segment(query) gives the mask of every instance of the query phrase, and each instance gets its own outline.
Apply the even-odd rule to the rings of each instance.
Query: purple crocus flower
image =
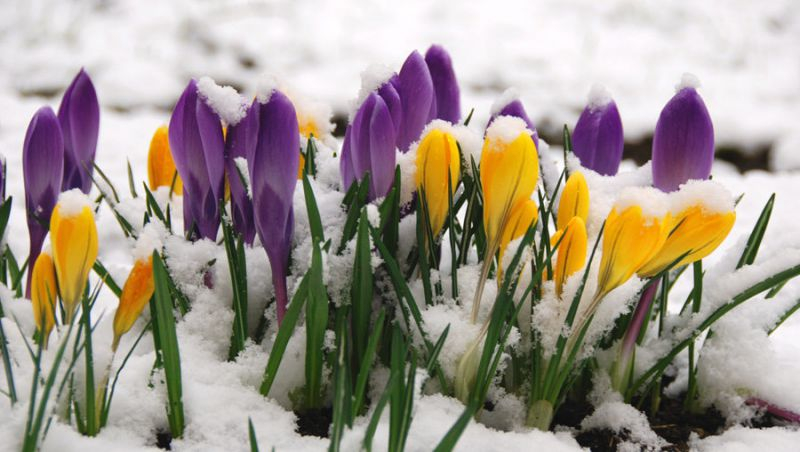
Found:
[[[396,162],[395,149],[396,136],[394,124],[389,107],[381,96],[372,91],[358,110],[346,134],[341,166],[343,181],[348,188],[354,179],[362,179],[366,173],[370,172],[370,182],[369,199],[373,200],[385,196],[388,192],[393,182]],[[349,172],[352,168],[352,178]]]
[[[258,136],[258,120],[259,108],[255,100],[242,120],[234,125],[228,125],[225,144],[225,159],[231,198],[231,206],[234,231],[241,234],[246,244],[252,244],[256,232],[254,223],[252,202],[242,181],[236,161],[237,158],[243,158],[249,162],[248,156],[251,156]]]
[[[343,190],[345,193],[356,180],[356,177],[351,155],[352,153],[350,144],[351,134],[351,126],[348,125],[345,132],[340,159],[340,173],[342,178]]]
[[[432,106],[435,102],[433,81],[427,65],[424,59],[418,51],[413,51],[405,61],[398,75],[398,89],[402,106],[402,117],[399,132],[397,136],[397,146],[402,152],[406,152],[413,143],[418,140],[423,130],[431,118]]]
[[[266,251],[271,267],[277,307],[278,323],[282,321],[288,301],[286,279],[288,272],[290,250],[294,226],[293,199],[299,165],[299,137],[296,113],[291,101],[281,92],[273,91],[267,101],[257,105],[258,113],[258,127],[257,140],[251,157],[248,161],[251,184],[255,222],[259,237]]]
[[[64,149],[64,173],[62,183],[62,191],[78,188],[83,192],[88,194],[91,189],[93,168],[98,138],[100,114],[98,99],[94,86],[88,74],[82,68],[64,93],[58,112],[58,118],[63,135]]]
[[[528,116],[522,103],[518,98],[514,98],[514,99],[496,109],[496,113],[492,114],[486,128],[488,128],[497,117],[502,116],[510,116],[520,118],[526,123],[528,129],[532,131],[532,138],[538,151],[539,144],[538,141],[538,133],[534,124]]]
[[[51,215],[61,189],[64,170],[64,143],[58,119],[50,107],[42,107],[34,115],[27,129],[23,150],[23,176],[24,180],[26,213],[30,242],[28,262],[30,262],[25,296],[30,297],[30,282],[33,265],[40,253],[44,239],[49,229]]]
[[[184,187],[183,202],[189,204],[183,209],[191,212],[191,218],[184,218],[184,229],[190,237],[194,236],[195,228],[200,237],[215,241],[220,221],[219,207],[224,195],[224,176],[225,170],[223,133],[220,118],[198,94],[197,83],[192,79],[175,106],[169,125],[169,141],[176,167],[183,181]]]
[[[669,192],[677,190],[682,184],[691,179],[705,180],[709,177],[714,156],[714,134],[712,121],[704,102],[694,87],[684,85],[666,105],[660,115],[654,133],[652,152],[652,168],[654,185],[663,191]]]
[[[590,96],[590,100],[580,116],[572,134],[572,142],[573,150],[580,160],[582,166],[593,170],[602,175],[616,175],[622,158],[624,140],[622,122],[615,102],[610,98],[605,90],[595,88]]]
[[[653,281],[645,288],[637,305],[632,315],[619,349],[617,359],[614,363],[611,371],[612,385],[614,389],[622,393],[626,390],[630,381],[630,375],[632,370],[635,348],[641,329],[647,316],[650,312],[650,307],[656,295],[659,285],[659,281]]]
[[[454,124],[458,122],[461,116],[460,103],[460,91],[449,53],[441,45],[432,45],[427,51],[425,57],[425,61],[430,72],[434,88],[435,97],[434,97],[432,118],[445,120]]]

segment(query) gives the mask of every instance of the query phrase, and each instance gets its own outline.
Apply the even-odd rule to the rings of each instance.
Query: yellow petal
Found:
[[[320,133],[320,129],[312,117],[306,115],[299,112],[297,114],[298,125],[300,134],[308,140],[312,135],[317,138],[321,137]]]
[[[152,256],[148,256],[146,260],[137,260],[134,265],[125,283],[120,296],[119,303],[115,316],[113,325],[114,333],[114,341],[111,348],[115,349],[120,337],[129,331],[154,293],[154,286],[152,260]]]
[[[674,263],[674,267],[690,264],[707,256],[715,250],[727,236],[734,224],[736,215],[733,211],[721,213],[708,213],[701,206],[697,205],[688,208],[677,215],[673,222],[673,226],[664,245],[656,255],[651,259],[638,271],[639,275],[648,277],[656,275]],[[680,262],[675,263],[679,258]]]
[[[32,283],[31,296],[34,318],[38,331],[40,331],[43,348],[47,348],[48,339],[55,322],[54,315],[55,303],[57,295],[56,275],[53,260],[48,251],[43,251],[36,260],[33,270],[31,282]]]
[[[301,152],[299,155],[299,163],[297,177],[298,180],[301,180],[303,175],[303,171],[305,166],[305,158],[304,156]]]
[[[569,277],[581,269],[585,264],[587,248],[587,234],[585,224],[583,220],[580,216],[574,216],[567,224],[563,232],[559,231],[556,243],[558,243],[556,266],[554,270],[555,276],[556,292],[558,296],[561,296],[564,284]]]
[[[51,217],[50,231],[52,250],[60,293],[66,313],[66,321],[69,323],[86,286],[88,275],[95,262],[98,251],[98,243],[96,226],[92,209],[87,205],[77,208],[73,205],[65,207],[62,203],[65,195],[72,194],[72,191],[61,195]],[[70,199],[68,204],[74,204],[75,199]]]
[[[522,131],[511,143],[505,142],[499,137],[494,138],[487,136],[483,146],[480,165],[480,176],[483,193],[483,220],[488,242],[492,244],[499,240],[512,209],[518,201],[530,198],[538,179],[538,158],[536,148],[530,134]]]
[[[589,202],[589,190],[584,176],[578,170],[571,174],[566,183],[562,192],[559,203],[557,217],[557,229],[560,230],[564,229],[571,219],[576,216],[581,218],[585,224],[588,220]]]
[[[615,288],[624,283],[657,253],[663,245],[667,237],[672,222],[671,217],[668,213],[662,218],[653,218],[645,216],[642,211],[641,207],[635,205],[625,209],[620,213],[614,208],[607,218],[603,235],[603,251],[598,278],[597,299],[601,298]]]
[[[177,172],[173,158],[170,151],[167,126],[162,126],[157,129],[152,138],[150,145],[148,156],[148,176],[150,189],[153,190],[163,186],[170,187],[174,177],[175,179],[174,194],[182,195],[182,182],[180,177]]]
[[[434,128],[422,140],[417,150],[416,159],[417,170],[416,175],[416,184],[419,191],[424,193],[432,231],[435,237],[441,230],[447,216],[449,203],[448,188],[448,171],[450,176],[450,189],[454,192],[460,176],[460,156],[455,138],[450,134]]]

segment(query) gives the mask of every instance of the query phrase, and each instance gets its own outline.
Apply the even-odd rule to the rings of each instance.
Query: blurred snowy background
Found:
[[[133,120],[157,115],[162,123],[189,78],[206,75],[251,93],[262,73],[277,74],[306,96],[329,102],[337,113],[345,113],[360,84],[360,72],[370,63],[384,63],[397,69],[411,49],[425,50],[430,43],[440,43],[450,50],[462,86],[464,111],[476,106],[476,119],[485,120],[491,103],[505,88],[516,87],[545,138],[558,143],[563,123],[573,126],[593,82],[605,84],[618,102],[630,153],[641,159],[661,107],[668,100],[683,71],[696,74],[702,82],[702,92],[715,123],[720,156],[748,168],[800,169],[800,134],[795,127],[800,114],[800,3],[796,0],[720,0],[706,1],[610,0],[520,0],[492,2],[325,0],[4,0],[0,20],[0,153],[20,153],[17,144],[35,105],[48,102],[57,107],[58,97],[81,65],[86,67],[96,84],[102,105],[109,111],[126,114]],[[150,130],[133,147],[128,140],[118,149],[132,158],[145,155]],[[104,153],[102,137],[110,131],[103,127],[98,158]],[[104,127],[115,120],[105,115]]]

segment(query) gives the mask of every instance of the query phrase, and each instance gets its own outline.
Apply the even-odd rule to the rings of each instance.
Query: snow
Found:
[[[610,401],[602,404],[589,416],[582,421],[581,429],[585,431],[594,429],[598,430],[607,429],[617,433],[627,432],[629,440],[638,446],[635,450],[660,450],[669,443],[658,436],[651,428],[648,420],[645,414],[630,405],[617,401]]]
[[[234,126],[245,117],[249,103],[232,86],[218,86],[211,77],[205,76],[199,79],[197,83],[198,93],[206,102],[228,126]]]
[[[687,88],[699,89],[701,85],[699,78],[695,75],[690,73],[684,73],[681,77],[680,82],[676,85],[675,90],[680,91]]]
[[[600,84],[593,84],[588,96],[588,107],[592,109],[598,109],[603,107],[609,104],[613,100],[610,93],[606,87]]]
[[[726,213],[734,210],[734,199],[730,192],[721,184],[711,180],[702,181],[698,180],[692,180],[680,186],[679,190],[670,194],[671,210],[672,214],[676,215],[693,206],[701,206],[704,212],[708,214]]]
[[[77,216],[86,208],[92,209],[93,205],[89,198],[79,189],[75,188],[60,194],[58,198],[58,208],[59,212],[63,218]]]
[[[668,195],[653,187],[630,187],[623,190],[619,195],[614,205],[616,211],[620,214],[630,207],[640,207],[642,211],[642,215],[648,219],[662,219],[670,210],[670,199]]]
[[[507,89],[499,96],[496,99],[492,104],[490,108],[490,114],[493,116],[497,115],[502,109],[516,100],[520,98],[519,92],[516,88],[512,87]]]
[[[519,118],[510,116],[501,116],[494,120],[486,131],[486,141],[490,143],[495,143],[510,144],[522,134],[532,134],[523,120]]]

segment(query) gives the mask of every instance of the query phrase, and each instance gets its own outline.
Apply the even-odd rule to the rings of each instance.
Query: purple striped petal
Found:
[[[624,139],[621,119],[616,105],[613,99],[601,105],[588,105],[581,114],[572,134],[573,151],[580,159],[582,166],[593,170],[602,175],[615,175],[618,171],[623,151]]]
[[[340,159],[340,175],[341,173],[343,191],[347,192],[355,181],[356,178],[352,160],[352,153],[350,144],[352,131],[350,125],[348,125],[345,132]]]
[[[534,124],[528,116],[521,101],[519,99],[515,99],[502,107],[497,113],[492,115],[487,125],[487,129],[496,118],[500,116],[510,116],[522,119],[526,124],[528,129],[532,131],[532,138],[538,151],[539,144],[538,139],[538,133]]]
[[[253,212],[252,202],[249,197],[240,175],[240,170],[236,163],[236,158],[243,158],[247,160],[248,155],[252,155],[258,135],[258,117],[259,109],[256,101],[247,111],[246,116],[238,124],[229,126],[227,130],[225,146],[226,147],[225,158],[231,197],[232,220],[234,230],[241,234],[246,244],[252,244],[256,233]]]
[[[461,116],[460,103],[460,90],[449,53],[441,45],[432,45],[426,53],[425,60],[431,74],[435,95],[435,110],[433,118],[446,120],[454,124],[458,122]]]
[[[370,119],[369,138],[371,159],[371,198],[376,199],[386,196],[393,182],[396,162],[395,143],[396,137],[391,115],[388,107],[381,98],[378,96]]]
[[[693,87],[685,87],[676,93],[662,110],[654,132],[652,155],[652,168],[654,185],[663,191],[670,192],[678,189],[681,185],[689,180],[696,179],[704,180],[710,176],[714,155],[714,134],[713,125],[708,111],[702,99]]]
[[[402,67],[398,77],[399,91],[402,107],[402,117],[400,131],[397,138],[397,146],[402,152],[406,152],[412,143],[418,140],[429,119],[434,96],[433,80],[424,59],[418,52],[414,51],[408,57]]]
[[[394,75],[390,80],[385,83],[377,90],[377,94],[384,100],[390,112],[395,128],[395,132],[396,136],[400,132],[400,128],[402,124],[402,105],[400,97],[396,87],[398,82],[398,76]]]
[[[66,191],[77,187],[86,194],[91,190],[93,168],[99,132],[100,109],[96,92],[93,84],[87,73],[82,68],[65,92],[58,111],[58,118],[63,135],[64,145],[64,173],[62,181],[62,190]]]
[[[274,91],[267,102],[259,105],[259,127],[257,141],[249,167],[253,198],[254,215],[257,230],[270,262],[277,303],[278,321],[282,320],[288,301],[286,285],[286,277],[288,270],[291,241],[294,226],[293,215],[293,198],[299,165],[299,152],[300,148],[297,118],[293,105],[285,95],[278,91]]]
[[[372,171],[371,158],[371,120],[376,103],[382,99],[372,91],[368,96],[358,110],[353,120],[350,146],[352,147],[351,159],[356,177],[359,180],[363,179],[366,173]]]
[[[61,189],[64,170],[64,145],[62,133],[57,117],[50,107],[42,107],[35,113],[28,126],[23,147],[23,175],[25,191],[25,202],[30,244],[28,262],[34,263],[40,252],[45,237],[49,229],[51,215]],[[30,281],[31,273],[29,269],[25,295],[30,297]]]

